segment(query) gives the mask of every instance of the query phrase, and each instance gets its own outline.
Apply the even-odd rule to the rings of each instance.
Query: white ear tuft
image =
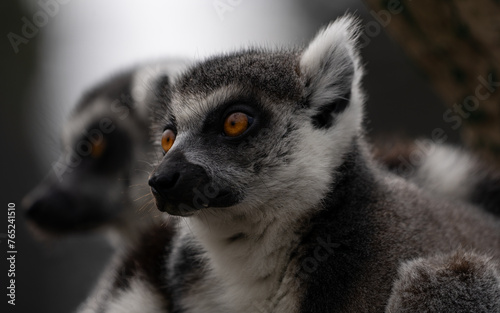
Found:
[[[356,106],[362,106],[362,96],[358,86],[362,75],[362,71],[356,45],[360,27],[357,19],[348,15],[338,19],[319,32],[303,52],[300,58],[300,70],[305,82],[307,104],[316,112],[312,122],[319,128],[329,128],[333,123],[336,115],[341,113],[356,100]],[[357,111],[361,112],[360,107]]]
[[[346,15],[336,20],[320,31],[308,46],[303,53],[300,62],[301,68],[304,74],[313,74],[322,69],[326,62],[334,58],[338,62],[347,62],[351,59],[357,58],[356,43],[360,33],[359,21],[354,16]]]

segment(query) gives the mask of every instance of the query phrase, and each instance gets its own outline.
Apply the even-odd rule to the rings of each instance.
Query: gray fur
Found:
[[[437,143],[424,139],[414,141],[390,138],[380,139],[375,142],[373,149],[375,157],[386,168],[392,172],[414,183],[435,197],[465,202],[474,204],[496,215],[500,215],[500,172],[486,161],[481,159],[471,151],[450,145]]]
[[[398,278],[395,283],[392,292],[386,311],[388,313],[411,313],[415,312],[442,313],[463,313],[467,312],[481,313],[500,312],[500,277],[498,265],[491,257],[481,254],[461,250],[450,254],[440,254],[432,257],[415,259],[404,263],[399,270]]]

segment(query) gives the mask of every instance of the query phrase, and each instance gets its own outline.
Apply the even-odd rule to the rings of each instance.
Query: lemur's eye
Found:
[[[224,125],[224,134],[231,137],[235,137],[240,135],[244,133],[248,128],[252,124],[253,118],[244,113],[240,112],[230,114],[225,120]]]
[[[174,132],[170,129],[167,129],[163,132],[161,140],[161,145],[165,153],[169,151],[173,145],[174,142],[176,137]]]
[[[105,149],[106,145],[106,143],[105,139],[101,139],[101,140],[92,143],[91,148],[90,156],[95,159],[99,158],[103,153]]]

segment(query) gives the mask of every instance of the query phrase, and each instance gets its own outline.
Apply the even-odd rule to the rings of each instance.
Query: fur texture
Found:
[[[432,141],[423,139],[414,141],[399,139],[389,139],[377,140],[373,147],[375,158],[386,168],[392,172],[403,177],[416,184],[433,196],[475,204],[496,215],[500,215],[500,172],[495,168],[479,158],[471,152],[450,145],[434,143]]]
[[[441,254],[427,258],[420,258],[404,263],[400,268],[398,278],[394,285],[386,312],[391,313],[418,312],[439,313],[453,312],[459,313],[472,312],[479,313],[500,312],[500,277],[498,263],[494,262],[491,257],[461,250],[450,254]]]

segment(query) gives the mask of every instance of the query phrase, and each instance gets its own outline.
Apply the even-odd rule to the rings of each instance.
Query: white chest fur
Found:
[[[299,239],[295,233],[296,227],[291,227],[290,218],[285,218],[266,216],[262,215],[252,223],[247,219],[238,223],[233,220],[231,223],[212,220],[193,218],[182,224],[181,231],[204,250],[204,254],[210,270],[199,285],[193,288],[194,292],[189,292],[189,296],[183,300],[183,305],[190,312],[259,312],[285,312],[290,313],[297,312],[298,302],[298,282],[293,279],[296,268],[296,260],[290,260],[291,253],[295,249]]]

